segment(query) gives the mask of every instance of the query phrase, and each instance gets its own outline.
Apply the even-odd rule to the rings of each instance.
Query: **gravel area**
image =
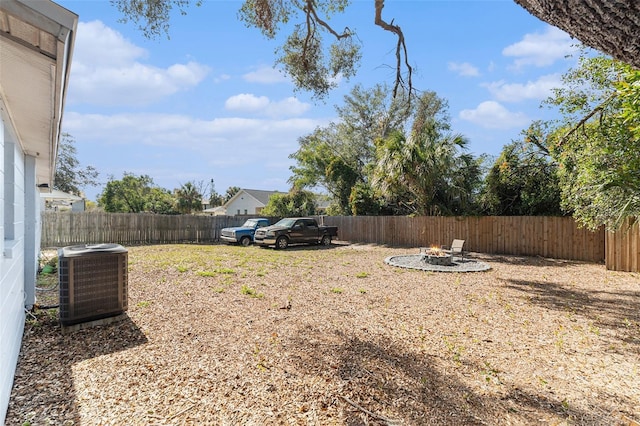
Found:
[[[470,253],[469,258],[491,265],[487,272],[443,273],[394,267],[383,262],[390,257],[418,253],[418,249],[336,243],[329,247],[293,247],[283,250],[217,245],[167,245],[129,247],[129,308],[123,321],[67,333],[61,332],[55,309],[38,310],[28,318],[7,417],[7,425],[485,425],[631,425],[640,420],[640,274],[607,271],[603,265],[559,260]]]
[[[491,268],[488,263],[473,259],[462,259],[457,257],[452,261],[450,265],[442,265],[429,263],[422,254],[407,254],[401,255],[390,256],[384,260],[387,264],[403,268],[416,269],[426,271],[463,273],[468,272],[484,272]]]

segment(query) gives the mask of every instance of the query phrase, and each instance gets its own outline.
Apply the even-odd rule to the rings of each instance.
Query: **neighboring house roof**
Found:
[[[250,196],[256,200],[262,207],[266,206],[268,202],[270,197],[275,194],[283,194],[282,192],[276,191],[259,190],[251,189],[241,189],[230,199],[224,204],[224,207],[230,206],[229,205],[238,198],[246,194]]]
[[[223,206],[215,206],[217,207],[209,208],[202,211],[205,213],[212,213],[218,215],[222,215],[226,214],[226,208]]]
[[[70,202],[83,200],[83,198],[75,195],[54,189],[50,190],[41,191],[40,197],[47,200],[51,200],[70,201]]]
[[[36,183],[52,185],[64,106],[70,70],[71,59],[79,16],[49,0],[0,0],[0,112],[4,121],[12,124],[4,128],[15,129],[15,138],[25,153],[36,158]]]

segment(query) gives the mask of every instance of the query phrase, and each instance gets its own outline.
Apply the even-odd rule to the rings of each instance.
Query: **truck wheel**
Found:
[[[283,236],[281,236],[277,238],[275,246],[276,249],[286,249],[288,246],[288,241],[287,237]]]
[[[321,240],[320,244],[324,246],[328,246],[331,245],[331,236],[327,235],[323,235],[322,239]]]
[[[243,236],[240,240],[240,244],[245,247],[250,245],[251,241],[250,237],[247,236]]]

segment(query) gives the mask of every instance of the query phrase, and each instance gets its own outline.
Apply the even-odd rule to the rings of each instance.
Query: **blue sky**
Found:
[[[335,106],[342,106],[343,99],[357,83],[368,89],[378,83],[393,83],[396,38],[374,25],[374,0],[355,0],[345,13],[329,21],[338,29],[347,26],[357,32],[364,54],[356,77],[345,81],[323,102],[314,101],[308,93],[296,91],[290,81],[274,68],[276,42],[265,39],[258,30],[248,28],[236,18],[241,1],[205,0],[201,7],[191,7],[187,15],[173,17],[169,38],[147,40],[132,23],[122,24],[117,10],[106,0],[56,0],[60,5],[80,15],[62,130],[74,136],[80,163],[96,167],[103,185],[112,176],[119,180],[125,172],[150,175],[157,185],[172,190],[189,181],[207,184],[214,178],[216,192],[223,194],[229,186],[256,189],[288,191],[291,161],[288,156],[299,148],[297,139],[336,119]],[[403,28],[414,73],[414,88],[433,91],[448,101],[453,131],[468,136],[470,153],[496,155],[534,120],[553,117],[553,112],[539,106],[576,60],[566,56],[576,51],[575,39],[534,17],[512,1],[441,1],[387,0],[383,16]],[[86,189],[88,199],[95,200],[103,186]]]

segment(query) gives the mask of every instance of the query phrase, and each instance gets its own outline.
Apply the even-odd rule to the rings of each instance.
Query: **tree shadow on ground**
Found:
[[[600,290],[592,291],[580,289],[551,282],[532,281],[513,279],[504,279],[508,288],[517,290],[526,294],[527,300],[546,309],[551,309],[563,312],[569,312],[586,318],[598,326],[615,332],[617,336],[613,344],[624,342],[630,345],[629,349],[634,352],[640,351],[640,291],[618,291]]]
[[[146,343],[147,339],[137,325],[125,314],[122,320],[108,324],[66,333],[59,324],[56,310],[36,311],[27,318],[23,339],[6,419],[6,425],[35,424],[81,424],[77,409],[76,396],[72,369],[75,364],[85,360],[125,350]]]
[[[588,412],[569,407],[561,400],[523,390],[517,383],[501,384],[502,391],[497,394],[491,392],[481,393],[462,383],[455,367],[464,364],[466,368],[481,373],[486,367],[466,362],[454,361],[444,356],[429,355],[407,348],[403,343],[379,337],[364,338],[338,332],[328,340],[321,331],[306,327],[293,342],[300,347],[298,353],[307,355],[294,359],[294,364],[300,371],[311,372],[334,383],[336,405],[342,403],[344,423],[351,426],[372,424],[435,425],[473,425],[532,424],[541,422],[545,416],[551,419],[561,418],[574,424],[609,425],[615,424],[612,418],[597,413],[606,413],[605,409],[595,409]]]
[[[490,254],[470,253],[468,257],[478,259],[492,263],[496,263],[508,265],[521,265],[547,267],[563,267],[576,266],[596,263],[594,262],[589,262],[573,260],[546,258],[539,256],[526,256],[495,254]]]
[[[293,244],[289,245],[286,249],[278,249],[272,246],[267,247],[265,246],[259,246],[260,248],[280,251],[284,250],[285,251],[303,251],[324,250],[328,250],[335,249],[344,245],[338,245],[332,242],[330,245],[312,244],[302,244],[304,243],[297,244]]]

